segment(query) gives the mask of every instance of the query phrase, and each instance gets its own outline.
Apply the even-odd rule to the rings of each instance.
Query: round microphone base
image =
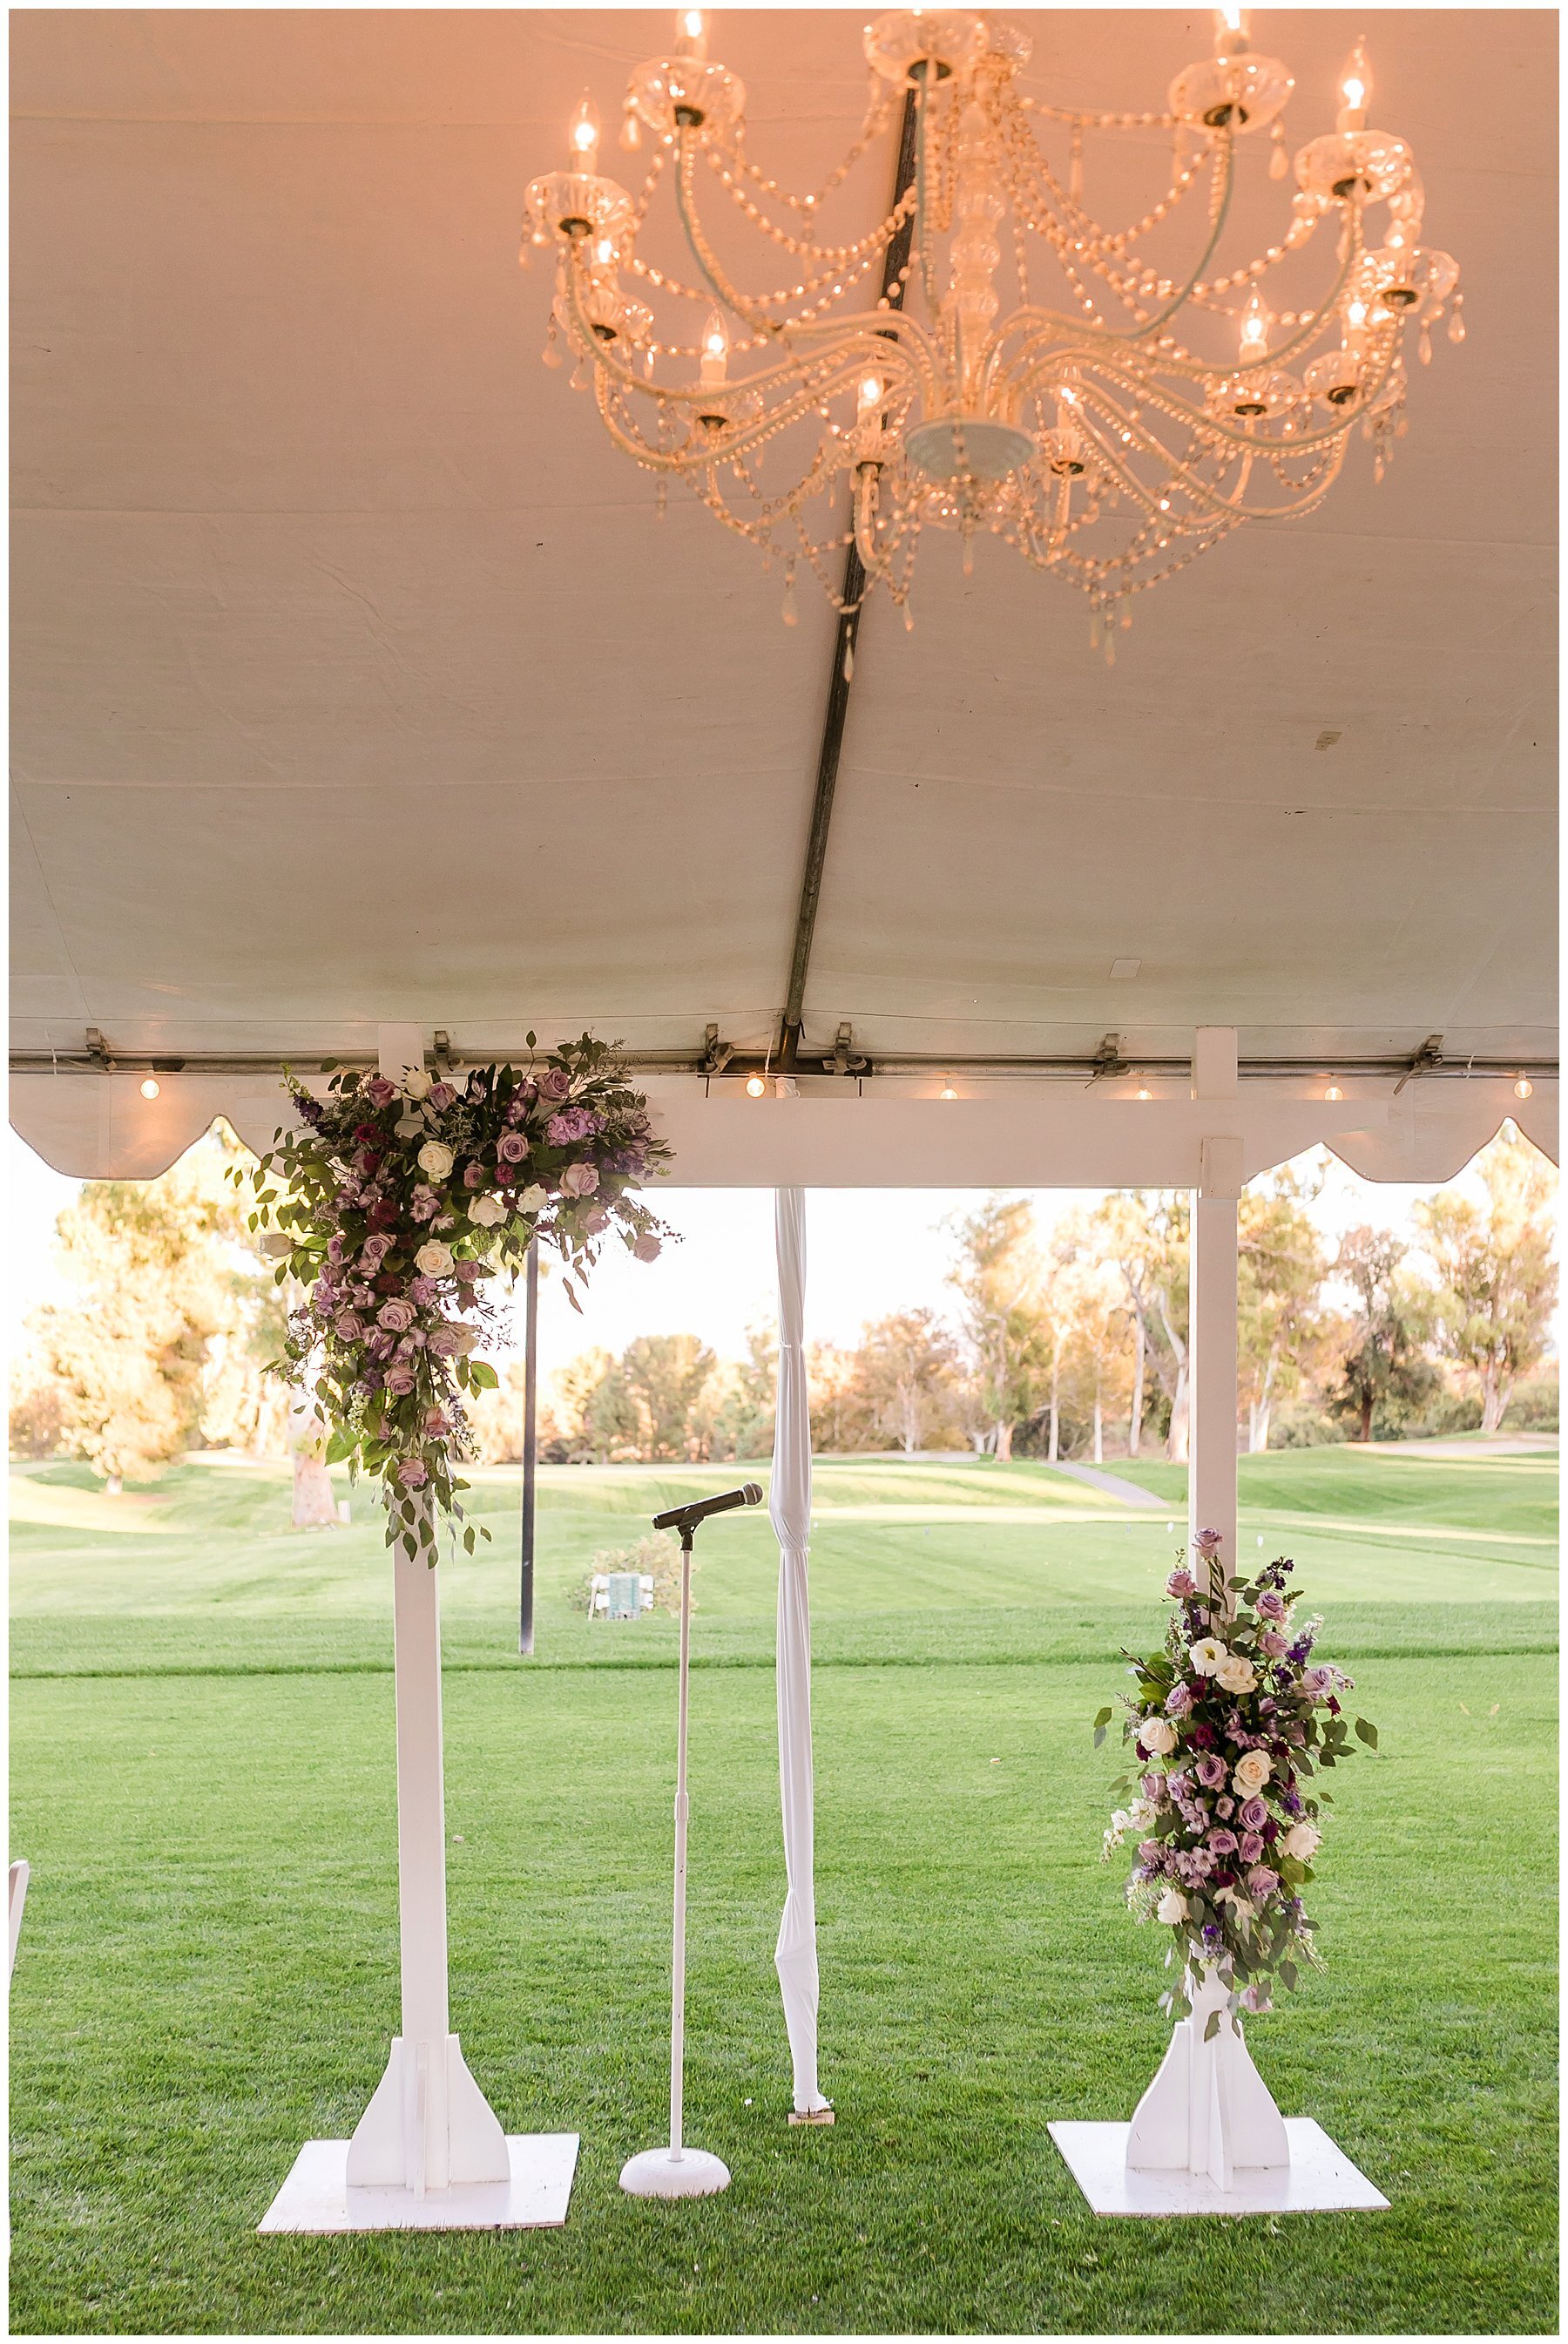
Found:
[[[666,2147],[644,2151],[628,2159],[619,2177],[621,2189],[631,2196],[670,2199],[718,2194],[728,2187],[731,2177],[728,2167],[717,2156],[687,2147],[678,2156]]]

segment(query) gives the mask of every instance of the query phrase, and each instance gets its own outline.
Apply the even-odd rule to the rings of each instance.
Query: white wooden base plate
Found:
[[[448,2230],[559,2227],[565,2224],[579,2145],[577,2134],[507,2137],[511,2170],[509,2181],[462,2184],[419,2197],[403,2187],[348,2187],[345,2177],[348,2143],[341,2140],[314,2140],[304,2145],[286,2180],[257,2228],[262,2234],[303,2233],[322,2235],[387,2229]]]
[[[621,2189],[630,2196],[669,2199],[713,2195],[728,2187],[731,2177],[729,2168],[716,2155],[688,2147],[676,2158],[668,2146],[638,2153],[627,2162],[619,2177]]]
[[[836,2121],[835,2110],[829,2106],[820,2109],[809,2111],[791,2110],[789,2114],[788,2122],[790,2127],[831,2127]]]
[[[1288,2167],[1237,2167],[1231,2190],[1222,2192],[1209,2177],[1178,2169],[1129,2171],[1125,2160],[1130,2125],[1117,2122],[1054,2122],[1047,2128],[1093,2211],[1100,2215],[1158,2217],[1207,2214],[1238,2216],[1327,2210],[1387,2210],[1389,2202],[1334,2145],[1314,2119],[1285,2118],[1292,2158]]]

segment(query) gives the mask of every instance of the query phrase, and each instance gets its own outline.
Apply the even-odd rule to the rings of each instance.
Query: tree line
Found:
[[[1188,1455],[1190,1199],[1183,1191],[1119,1191],[1041,1229],[1027,1198],[991,1193],[947,1223],[950,1308],[895,1310],[842,1347],[819,1342],[808,1350],[814,1446],[822,1452],[963,1450],[1052,1460]],[[1483,1199],[1442,1189],[1416,1206],[1414,1242],[1368,1224],[1329,1248],[1312,1215],[1323,1174],[1286,1167],[1252,1185],[1239,1205],[1239,1437],[1248,1450],[1556,1421],[1555,1374],[1544,1375],[1556,1293],[1551,1167],[1509,1127],[1476,1159]],[[197,1446],[278,1454],[302,1435],[263,1367],[280,1344],[285,1304],[222,1172],[240,1146],[220,1127],[156,1181],[86,1183],[55,1227],[59,1261],[78,1296],[35,1312],[12,1381],[11,1447],[23,1456],[76,1455],[116,1486]],[[758,1326],[741,1359],[722,1360],[694,1334],[640,1336],[618,1355],[589,1349],[546,1379],[540,1413],[540,1455],[552,1462],[765,1458],[772,1442],[776,1336]],[[481,1458],[501,1463],[522,1454],[522,1360],[511,1359],[472,1411]]]

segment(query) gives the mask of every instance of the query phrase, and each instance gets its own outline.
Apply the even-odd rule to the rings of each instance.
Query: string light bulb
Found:
[[[1342,1102],[1344,1095],[1342,1088],[1335,1080],[1331,1079],[1324,1092],[1325,1102]]]
[[[1528,1098],[1533,1095],[1533,1084],[1522,1073],[1513,1085],[1514,1095],[1521,1099]]]
[[[1141,1101],[1148,1101],[1151,1099],[1152,1094],[1147,1085],[1141,1085],[1135,1095],[1137,1099]]]
[[[141,1096],[149,1101],[157,1098],[160,1094],[160,1086],[156,1079],[150,1076],[142,1081],[140,1087]]]
[[[754,1074],[747,1079],[745,1087],[749,1096],[754,1098],[762,1096],[766,1089],[765,1079],[759,1075]]]
[[[940,1094],[940,1098],[947,1100],[955,1100],[959,1095],[950,1077],[945,1083]]]

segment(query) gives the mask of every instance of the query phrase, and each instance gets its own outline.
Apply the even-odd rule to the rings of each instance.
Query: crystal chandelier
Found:
[[[1445,310],[1452,340],[1464,338],[1456,261],[1422,243],[1423,187],[1406,142],[1367,125],[1371,72],[1359,43],[1343,71],[1336,127],[1296,153],[1288,221],[1280,240],[1241,260],[1229,247],[1248,139],[1267,132],[1273,180],[1291,171],[1281,117],[1295,85],[1283,64],[1252,50],[1244,10],[1217,11],[1213,54],[1177,76],[1162,112],[1093,112],[1049,104],[1017,86],[1031,45],[1005,22],[967,11],[892,11],[865,28],[871,99],[859,137],[819,189],[790,192],[749,159],[742,83],[710,56],[708,19],[681,10],[672,49],[632,73],[620,143],[650,157],[636,196],[598,170],[600,118],[587,96],[569,127],[570,166],[528,187],[523,248],[555,246],[558,267],[545,359],[558,366],[563,340],[614,444],[660,482],[683,478],[725,525],[786,565],[785,620],[802,561],[841,611],[881,584],[906,615],[922,530],[957,532],[967,571],[980,530],[1086,592],[1095,644],[1130,624],[1132,601],[1248,520],[1302,517],[1328,494],[1359,423],[1380,478],[1404,420],[1406,331],[1416,327],[1422,362]],[[1127,225],[1106,227],[1085,207],[1086,144],[1103,136],[1162,157],[1147,208]],[[869,233],[834,243],[820,224],[857,163],[894,133],[901,142],[894,206]],[[638,246],[657,193],[668,181],[689,258],[678,275],[644,258]],[[745,290],[723,257],[737,240],[734,216],[773,248],[781,285]],[[1295,266],[1327,222],[1329,252]],[[1047,301],[1035,298],[1041,267],[1053,272]]]

